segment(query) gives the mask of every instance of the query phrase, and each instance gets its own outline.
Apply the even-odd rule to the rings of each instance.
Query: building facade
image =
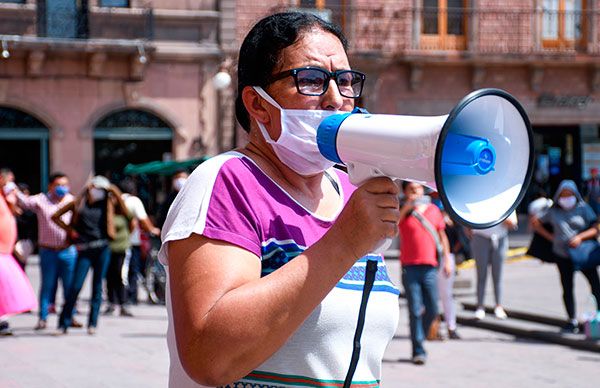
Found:
[[[0,0],[0,165],[10,165],[34,190],[43,189],[48,171],[62,170],[71,176],[77,189],[92,172],[119,171],[128,163],[210,156],[244,142],[244,133],[236,126],[233,108],[235,81],[218,90],[214,81],[217,72],[226,72],[235,78],[235,60],[241,41],[253,23],[271,12],[293,9],[310,11],[341,25],[350,42],[350,63],[368,75],[364,97],[358,103],[374,113],[433,115],[447,114],[468,92],[485,87],[504,88],[524,105],[533,125],[538,168],[534,179],[551,192],[563,177],[581,182],[590,167],[600,164],[600,0],[275,0],[267,2],[255,0],[154,0],[151,4],[138,0]]]
[[[368,74],[368,79],[364,96],[360,103],[374,113],[418,115],[446,115],[462,98],[475,89],[490,87],[505,89],[522,103],[532,123],[537,163],[535,182],[552,192],[562,178],[569,178],[581,182],[590,167],[600,165],[600,139],[598,131],[600,119],[600,1],[596,0],[329,0],[312,1],[297,0],[266,4],[256,1],[247,1],[237,14],[239,40],[254,20],[274,10],[294,8],[316,9],[320,14],[341,25],[350,41],[350,58],[352,66]]]
[[[215,154],[231,147],[231,140],[225,139],[220,128],[219,92],[214,85],[213,78],[220,69],[224,57],[219,41],[220,10],[217,0],[88,0],[79,1],[65,0],[0,0],[0,164],[14,169],[18,180],[29,184],[34,192],[45,189],[48,172],[63,171],[69,175],[74,189],[79,191],[91,173],[119,174],[128,163],[134,164],[160,160],[180,160]]]

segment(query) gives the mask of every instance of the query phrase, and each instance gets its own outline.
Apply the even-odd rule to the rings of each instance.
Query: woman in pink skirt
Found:
[[[36,305],[36,298],[31,285],[27,277],[12,255],[17,236],[16,220],[13,213],[16,209],[15,202],[16,204],[14,177],[13,173],[7,169],[0,169],[0,334],[11,334],[8,323],[4,319],[8,316],[32,310]]]

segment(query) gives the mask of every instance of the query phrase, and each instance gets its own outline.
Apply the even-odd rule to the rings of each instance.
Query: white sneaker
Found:
[[[495,313],[496,318],[503,320],[507,318],[507,315],[505,311],[502,306],[496,306],[494,310],[494,315]]]
[[[475,312],[475,317],[477,320],[481,320],[485,318],[485,310],[482,308],[477,308]]]

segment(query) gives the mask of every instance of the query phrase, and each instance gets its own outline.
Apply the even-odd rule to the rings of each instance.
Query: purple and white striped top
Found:
[[[163,229],[160,259],[163,264],[168,265],[166,245],[171,241],[187,238],[194,233],[233,244],[254,253],[261,262],[263,276],[277,270],[321,238],[338,216],[327,219],[313,214],[296,201],[270,178],[249,158],[237,152],[229,152],[207,160],[193,172],[171,207]],[[242,380],[230,383],[229,387],[299,387],[342,386],[350,361],[355,330],[364,282],[366,262],[367,256],[355,264],[301,326],[273,356]],[[378,261],[378,269],[368,308],[362,343],[361,357],[352,383],[362,387],[379,387],[383,354],[396,329],[398,317],[398,290],[389,278],[382,256],[368,257]],[[167,299],[169,315],[168,343],[171,358],[170,387],[200,387],[185,374],[177,354],[169,295]],[[345,204],[355,188],[350,183],[346,174],[331,168],[329,172],[337,183]]]

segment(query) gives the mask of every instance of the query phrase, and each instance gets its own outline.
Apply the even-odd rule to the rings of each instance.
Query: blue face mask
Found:
[[[69,186],[63,185],[58,185],[54,190],[55,195],[61,198],[65,196],[69,191]]]

